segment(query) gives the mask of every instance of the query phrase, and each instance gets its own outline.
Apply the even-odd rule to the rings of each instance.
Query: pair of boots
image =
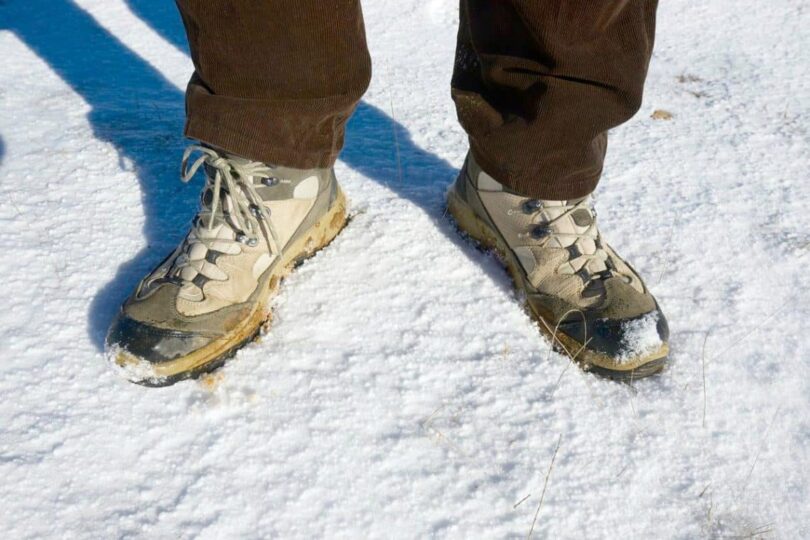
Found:
[[[191,146],[183,157],[183,179],[187,181],[201,168],[207,176],[200,209],[184,242],[139,284],[111,325],[107,339],[109,358],[134,382],[149,385],[166,385],[216,369],[257,336],[269,316],[270,302],[283,278],[299,262],[331,242],[346,223],[346,199],[331,168],[300,170],[254,162],[205,146]],[[644,378],[661,370],[668,355],[668,325],[661,310],[637,273],[604,242],[599,232],[591,198],[562,201],[532,199],[510,190],[482,170],[470,154],[448,196],[448,207],[459,228],[484,247],[497,251],[519,290],[525,294],[528,311],[556,348],[590,371],[615,379]]]

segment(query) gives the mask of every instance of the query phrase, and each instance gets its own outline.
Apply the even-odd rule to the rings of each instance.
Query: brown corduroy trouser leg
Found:
[[[460,122],[469,135],[471,149],[484,170],[509,187],[528,196],[547,199],[566,199],[588,195],[598,183],[606,150],[607,130],[624,122],[638,110],[653,44],[656,0],[462,0],[452,93]],[[188,86],[186,135],[250,159],[300,168],[331,166],[343,145],[345,124],[369,83],[371,69],[359,0],[266,0],[257,3],[240,0],[177,0],[188,34],[195,72]]]

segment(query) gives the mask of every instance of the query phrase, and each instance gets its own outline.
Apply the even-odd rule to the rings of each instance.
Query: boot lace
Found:
[[[539,247],[553,249],[565,249],[572,253],[565,262],[556,269],[556,273],[569,274],[577,274],[582,278],[586,290],[612,276],[620,276],[628,282],[631,278],[618,270],[611,256],[606,250],[596,222],[597,213],[593,205],[593,200],[590,196],[577,200],[560,202],[551,206],[538,199],[529,199],[523,203],[522,211],[533,216],[539,216],[544,218],[523,235],[539,242]],[[581,210],[587,212],[591,221],[584,231],[562,230],[559,226],[567,217],[573,219],[572,214]],[[553,209],[559,214],[552,218],[546,219],[548,211]]]
[[[192,267],[196,274],[201,274],[209,279],[228,279],[220,272],[216,272],[206,265],[204,259],[192,259],[189,255],[199,243],[204,246],[206,252],[227,245],[242,244],[254,247],[264,238],[271,253],[280,254],[280,241],[270,219],[270,211],[264,204],[253,182],[253,178],[261,178],[263,185],[272,186],[280,181],[275,177],[273,168],[265,164],[226,156],[209,147],[191,144],[184,152],[181,167],[181,181],[187,184],[204,164],[208,167],[202,206],[195,219],[182,253],[175,260],[170,274],[184,283],[188,281],[182,277],[184,268]],[[214,227],[224,225],[232,229],[235,234],[233,241],[214,233]]]

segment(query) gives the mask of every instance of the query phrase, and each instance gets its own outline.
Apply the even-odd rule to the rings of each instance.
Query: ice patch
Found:
[[[627,363],[637,358],[642,357],[653,352],[661,346],[662,342],[658,333],[657,327],[659,316],[657,311],[648,314],[624,324],[624,328],[621,351],[616,360],[621,364]]]

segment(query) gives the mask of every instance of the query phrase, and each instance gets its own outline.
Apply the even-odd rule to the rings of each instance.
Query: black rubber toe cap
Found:
[[[189,354],[209,343],[211,338],[198,334],[169,330],[155,327],[128,317],[120,312],[110,327],[106,340],[108,349],[119,348],[144,361],[155,364],[170,361]]]
[[[559,330],[575,340],[581,344],[586,343],[586,349],[614,358],[621,355],[627,342],[625,334],[632,324],[628,324],[650,315],[645,314],[638,317],[627,319],[611,319],[582,317],[578,315],[571,315],[568,320],[559,324]],[[669,338],[669,330],[667,321],[660,308],[656,308],[658,317],[656,326],[659,338],[665,343]]]

